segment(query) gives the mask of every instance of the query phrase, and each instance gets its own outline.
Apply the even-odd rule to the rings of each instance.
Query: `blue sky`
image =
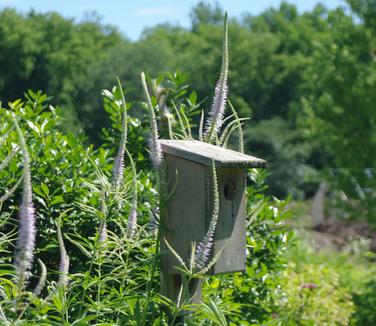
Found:
[[[199,2],[199,0],[108,0],[35,0],[31,1],[23,0],[0,0],[0,9],[6,7],[13,7],[20,11],[27,11],[32,8],[39,12],[56,11],[67,17],[73,17],[79,20],[84,16],[85,12],[91,12],[96,11],[102,19],[103,23],[109,23],[116,26],[128,37],[133,40],[137,39],[145,27],[150,27],[159,23],[168,22],[187,27],[190,25],[189,15],[191,8]],[[255,15],[272,6],[277,8],[282,0],[218,0],[217,2],[228,11],[230,16],[239,16],[246,11]],[[297,5],[300,12],[306,11],[312,9],[319,0],[289,0],[288,2]],[[338,6],[344,6],[344,0],[322,0],[320,2],[329,8],[334,8]],[[207,0],[208,3],[215,3],[215,0]]]

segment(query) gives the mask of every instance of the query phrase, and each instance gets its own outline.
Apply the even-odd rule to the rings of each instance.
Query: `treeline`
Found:
[[[274,195],[283,196],[289,194],[300,196],[312,194],[323,171],[328,171],[328,177],[341,175],[339,189],[346,189],[346,196],[356,198],[366,196],[367,202],[374,197],[374,172],[376,150],[376,0],[347,0],[347,8],[328,10],[320,4],[311,11],[300,14],[295,6],[283,2],[278,9],[270,9],[257,16],[245,14],[241,17],[231,19],[229,28],[230,50],[230,100],[241,116],[252,118],[245,126],[246,151],[268,159],[272,172],[269,181]],[[191,11],[191,25],[189,29],[166,24],[146,29],[139,41],[130,42],[114,27],[103,25],[95,16],[78,23],[54,13],[41,14],[34,12],[22,14],[10,9],[0,11],[0,98],[4,101],[17,99],[26,89],[43,90],[64,108],[66,125],[76,130],[82,127],[90,142],[99,143],[99,130],[109,123],[101,103],[101,90],[113,86],[116,74],[124,82],[128,101],[140,101],[139,73],[143,71],[152,76],[178,70],[189,74],[188,83],[196,90],[203,109],[208,109],[221,62],[220,40],[223,11],[219,6],[200,3]]]

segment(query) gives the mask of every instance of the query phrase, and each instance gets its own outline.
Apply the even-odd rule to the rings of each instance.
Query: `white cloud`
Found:
[[[152,16],[163,15],[172,14],[176,13],[176,8],[170,7],[146,7],[138,10],[134,13],[138,16]]]

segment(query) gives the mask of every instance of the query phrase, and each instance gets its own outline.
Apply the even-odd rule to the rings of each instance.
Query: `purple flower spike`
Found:
[[[154,134],[152,134],[149,139],[149,144],[150,156],[154,167],[157,168],[161,165],[162,159],[163,158],[161,146],[158,140],[158,135],[157,133],[155,137]]]
[[[211,252],[213,245],[213,239],[214,233],[216,226],[216,220],[211,220],[214,222],[210,224],[210,225],[208,230],[204,237],[198,245],[196,249],[195,258],[196,265],[200,270],[204,269],[207,265]]]
[[[213,212],[209,227],[204,237],[197,246],[195,253],[195,263],[198,269],[201,270],[207,267],[208,261],[212,251],[214,234],[216,227],[218,219],[219,213],[219,198],[217,177],[216,173],[215,164],[213,160],[212,164],[213,180],[213,192],[214,196],[213,205]]]
[[[116,187],[120,187],[122,183],[123,179],[124,169],[124,148],[120,146],[118,151],[117,155],[114,160],[113,175],[113,183]]]
[[[222,125],[223,121],[224,114],[227,101],[228,92],[227,79],[227,74],[224,74],[217,83],[215,89],[215,93],[211,109],[209,113],[209,117],[208,122],[206,128],[206,132],[207,134],[213,131],[217,133],[219,132]]]
[[[118,83],[118,87],[121,95],[121,100],[122,104],[121,104],[123,116],[122,119],[122,133],[120,142],[117,155],[114,160],[113,175],[113,183],[117,188],[121,187],[123,182],[124,172],[124,157],[127,140],[127,135],[128,131],[127,126],[128,121],[127,110],[124,93],[122,87],[121,83],[119,79],[117,79]]]
[[[229,64],[228,53],[228,23],[227,12],[225,15],[225,21],[223,39],[223,46],[222,63],[220,77],[217,83],[215,88],[215,92],[210,112],[209,113],[209,117],[206,124],[205,133],[205,140],[210,142],[219,131],[223,123],[224,114],[226,106],[228,94],[228,68]]]
[[[29,196],[31,189],[27,186],[25,186],[25,180],[24,183],[23,195],[22,203],[20,208],[19,217],[19,235],[16,246],[17,250],[16,260],[15,260],[19,283],[22,287],[24,283],[28,278],[27,272],[29,271],[32,265],[34,256],[35,240],[36,235],[35,218],[35,210],[31,201],[27,200]]]
[[[145,74],[141,72],[141,79],[144,92],[146,100],[147,107],[149,112],[151,128],[151,132],[149,140],[149,147],[151,159],[153,164],[156,169],[160,167],[163,157],[161,146],[158,139],[159,139],[158,127],[153,106],[151,100],[147,85],[146,83]]]
[[[130,214],[128,218],[128,222],[127,227],[128,232],[131,236],[135,233],[137,225],[137,211],[135,207],[132,207]]]
[[[15,264],[20,288],[23,288],[29,276],[28,273],[33,263],[35,243],[36,233],[35,209],[33,205],[32,198],[33,194],[32,189],[30,166],[30,159],[24,136],[14,116],[13,117],[14,121],[20,140],[23,153],[23,160],[24,170],[23,185],[22,200],[19,213],[19,236],[16,245],[16,253]]]
[[[99,230],[99,240],[98,238],[99,243],[104,243],[107,239],[107,228],[106,221],[103,219],[101,222]]]
[[[69,257],[66,251],[66,250],[63,239],[61,230],[60,225],[58,225],[57,232],[58,240],[59,244],[60,254],[59,273],[60,273],[59,277],[58,284],[62,286],[66,286],[68,283],[69,263]]]

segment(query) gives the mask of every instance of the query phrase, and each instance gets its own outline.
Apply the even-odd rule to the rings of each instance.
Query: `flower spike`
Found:
[[[19,136],[20,141],[23,154],[24,175],[23,180],[23,186],[22,199],[19,214],[19,236],[16,245],[16,254],[15,263],[18,279],[18,284],[20,289],[23,288],[28,278],[28,273],[33,263],[35,243],[36,233],[35,209],[32,200],[33,193],[32,190],[32,186],[30,166],[30,158],[24,136],[15,117],[13,116],[14,123]]]
[[[163,155],[162,156],[162,151],[161,146],[159,142],[159,137],[157,121],[155,115],[147,85],[146,82],[145,75],[142,71],[141,75],[141,79],[144,92],[146,100],[147,107],[149,112],[151,127],[151,134],[149,140],[149,146],[151,159],[155,168],[159,168],[161,164]]]
[[[228,91],[228,68],[229,64],[228,53],[228,17],[226,11],[225,16],[224,30],[223,37],[223,46],[222,63],[220,77],[217,83],[215,88],[215,92],[210,112],[207,121],[205,131],[205,142],[211,142],[215,136],[220,130],[223,123],[223,119],[227,101]]]

